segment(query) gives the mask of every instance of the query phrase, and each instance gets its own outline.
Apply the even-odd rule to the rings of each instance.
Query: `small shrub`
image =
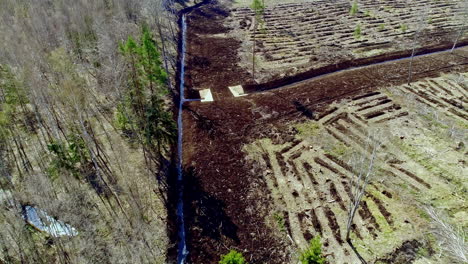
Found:
[[[323,258],[322,251],[322,245],[320,241],[320,236],[315,236],[310,242],[309,247],[301,254],[300,259],[301,263],[304,264],[326,264],[326,260],[324,256]]]
[[[300,136],[304,137],[315,136],[317,135],[320,129],[320,125],[316,122],[315,121],[311,121],[309,122],[302,123],[294,126]]]
[[[354,15],[359,11],[358,9],[358,5],[356,1],[354,1],[351,7],[350,11],[350,15]]]
[[[361,37],[361,26],[358,24],[355,29],[354,33],[354,37],[358,39]]]
[[[286,231],[286,227],[285,220],[282,214],[280,213],[275,213],[273,216],[277,223],[279,228],[282,232],[285,232]]]
[[[408,30],[408,26],[406,24],[402,24],[400,27],[400,28],[402,32],[406,32]]]
[[[240,253],[235,250],[230,250],[230,252],[225,255],[221,256],[221,260],[220,260],[219,264],[247,264],[247,263],[241,253]]]
[[[379,26],[379,30],[384,30],[385,28],[385,24],[380,24]]]

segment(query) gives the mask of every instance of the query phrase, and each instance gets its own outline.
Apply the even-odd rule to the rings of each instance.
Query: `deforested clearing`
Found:
[[[377,263],[467,263],[468,193],[467,147],[468,111],[468,37],[466,33],[468,6],[467,0],[376,1],[366,0],[321,0],[85,1],[0,1],[0,233],[0,263]]]

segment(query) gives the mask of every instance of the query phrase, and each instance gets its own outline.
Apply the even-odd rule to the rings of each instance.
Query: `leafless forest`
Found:
[[[167,261],[167,251],[170,245],[166,223],[167,181],[169,150],[173,129],[169,85],[176,63],[176,17],[169,9],[167,2],[148,0],[79,0],[75,1],[55,0],[0,0],[0,263],[163,263]],[[56,236],[43,232],[25,221],[25,206],[32,206],[45,212],[51,217],[73,227],[79,233],[74,236]],[[134,61],[150,55],[133,51],[124,47],[130,42],[129,37],[137,43],[137,48],[153,45],[160,60],[155,65],[137,65]],[[155,117],[164,129],[139,125],[150,118],[155,118],[151,111],[158,108],[164,117]],[[144,78],[150,66],[155,66],[162,76],[155,85],[153,77]],[[143,43],[145,27],[149,44]],[[136,83],[140,92],[132,90]],[[158,86],[158,90],[153,92],[153,86]]]

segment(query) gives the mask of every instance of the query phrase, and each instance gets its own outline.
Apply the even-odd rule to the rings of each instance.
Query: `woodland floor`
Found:
[[[351,154],[367,152],[362,146],[369,130],[386,131],[378,138],[383,144],[375,180],[370,186],[356,221],[353,237],[359,250],[367,259],[384,263],[406,263],[418,259],[431,259],[432,250],[422,233],[428,229],[428,221],[419,205],[426,203],[446,208],[453,219],[462,221],[468,208],[462,203],[467,187],[460,177],[466,173],[464,148],[459,146],[456,137],[446,135],[449,127],[466,130],[468,113],[466,109],[468,90],[466,83],[457,83],[460,77],[468,78],[468,48],[460,48],[452,54],[448,52],[425,55],[414,59],[412,84],[407,85],[409,59],[345,70],[308,80],[306,78],[340,69],[403,57],[408,51],[402,51],[310,70],[296,78],[273,79],[266,85],[254,85],[250,72],[240,66],[240,41],[226,36],[231,30],[223,25],[230,13],[214,2],[191,12],[188,18],[188,47],[186,84],[189,98],[197,97],[197,90],[210,88],[215,102],[188,102],[184,108],[184,151],[186,222],[188,233],[189,257],[192,263],[217,263],[220,256],[232,248],[241,250],[249,263],[292,263],[310,238],[319,233],[323,238],[324,249],[331,263],[355,263],[354,254],[344,242],[346,207],[349,200],[349,179],[355,172],[346,163]],[[234,98],[226,87],[239,84],[246,85],[247,96]],[[449,48],[448,44],[438,43],[431,50]],[[276,89],[271,89],[294,81],[301,81]]]

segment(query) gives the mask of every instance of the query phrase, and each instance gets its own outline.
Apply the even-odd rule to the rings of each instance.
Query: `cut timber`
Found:
[[[204,90],[200,90],[199,92],[201,100],[201,102],[209,102],[214,101],[212,94],[210,89],[202,89]]]
[[[229,89],[235,98],[236,97],[243,96],[247,95],[244,91],[243,87],[240,85],[236,85],[238,86],[230,86]]]

